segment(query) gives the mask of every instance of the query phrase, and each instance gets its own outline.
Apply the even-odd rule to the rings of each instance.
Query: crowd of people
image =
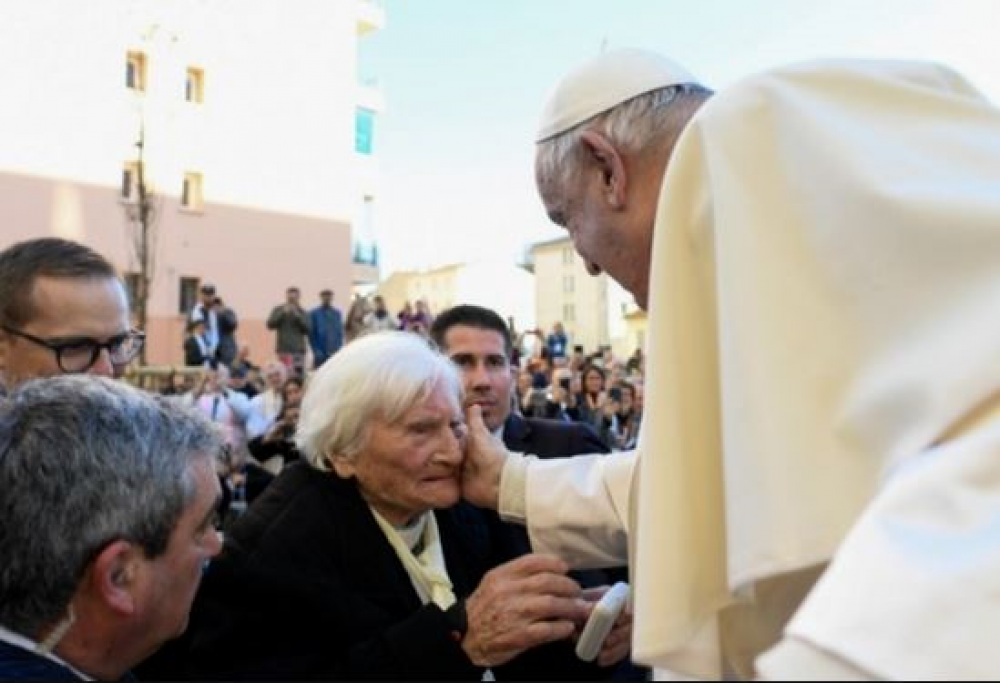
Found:
[[[307,313],[294,286],[267,319],[276,336],[276,356],[258,371],[236,339],[237,317],[207,284],[190,317],[188,351],[205,369],[191,388],[172,378],[160,396],[118,382],[146,340],[131,326],[126,291],[111,262],[87,246],[56,237],[24,241],[0,251],[0,680],[327,678],[434,679],[594,679],[647,677],[630,659],[652,667],[654,677],[805,679],[991,679],[1000,671],[993,635],[1000,630],[997,469],[1000,446],[1000,374],[995,369],[1000,243],[1000,113],[959,76],[938,66],[897,62],[826,62],[774,69],[716,95],[660,54],[623,49],[602,54],[564,79],[546,105],[536,139],[536,184],[550,218],[567,229],[591,273],[609,272],[649,314],[649,358],[580,348],[557,323],[532,346],[493,310],[462,304],[433,315],[421,304],[393,316],[382,301],[354,302],[340,329],[330,293]],[[623,575],[631,582],[632,602],[615,620],[592,664],[576,657],[573,644],[601,596]],[[306,369],[307,344],[318,363]]]
[[[293,441],[305,384],[318,368],[345,347],[339,346],[325,357],[316,352],[315,370],[305,371],[292,357],[279,354],[260,367],[249,362],[245,345],[228,365],[219,361],[208,362],[191,385],[177,384],[176,377],[188,377],[177,373],[168,376],[160,393],[178,396],[224,430],[230,453],[228,475],[224,481],[228,498],[244,496],[247,502],[254,500],[270,477],[300,458]],[[511,340],[506,366],[512,390],[505,394],[511,410],[521,416],[588,425],[594,431],[603,449],[618,451],[635,448],[642,412],[642,355],[640,349],[628,360],[616,359],[607,345],[588,354],[577,344],[569,355],[566,332],[558,321],[548,336],[534,330],[528,335],[509,332],[499,315],[494,314]],[[394,330],[405,331],[425,339],[441,343],[433,334],[436,319],[422,302],[413,313],[405,307],[395,318],[395,326],[376,325],[348,338],[353,342],[368,334]],[[316,320],[322,307],[295,317],[307,337],[314,328],[301,321]],[[271,318],[279,321],[283,313],[296,310],[293,299],[275,309]],[[383,298],[375,296],[375,308],[365,315],[371,320],[379,310],[385,311]],[[257,485],[245,487],[248,467]],[[538,344],[526,344],[526,336],[538,337]],[[203,317],[193,323],[199,328],[205,327]],[[282,334],[278,332],[278,347],[282,347]],[[214,289],[209,287],[205,293],[214,296]]]

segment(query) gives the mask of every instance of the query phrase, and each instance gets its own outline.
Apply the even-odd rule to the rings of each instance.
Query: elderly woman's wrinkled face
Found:
[[[340,476],[354,477],[364,498],[389,522],[398,526],[404,525],[420,514],[431,509],[450,507],[458,502],[460,495],[459,472],[463,459],[463,443],[464,425],[458,403],[445,386],[439,386],[426,400],[413,406],[395,425],[376,420],[372,423],[366,446],[353,460],[336,459],[335,468]]]

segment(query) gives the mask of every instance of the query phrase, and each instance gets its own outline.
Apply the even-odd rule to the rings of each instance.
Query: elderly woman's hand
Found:
[[[571,636],[580,621],[587,618],[588,603],[580,598],[580,586],[565,574],[569,567],[559,558],[531,553],[501,565],[487,573],[477,589],[465,600],[468,628],[461,644],[473,664],[484,667],[500,665],[532,647]]]
[[[462,470],[462,496],[470,502],[481,507],[492,509],[498,509],[499,497],[500,479],[507,453],[502,443],[493,436],[486,427],[482,419],[480,405],[471,405],[466,410],[465,458]]]

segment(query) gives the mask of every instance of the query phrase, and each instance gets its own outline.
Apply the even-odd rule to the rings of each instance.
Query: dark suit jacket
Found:
[[[206,360],[209,360],[202,351],[195,336],[190,336],[185,339],[183,347],[185,356],[185,365],[190,366],[202,366]]]
[[[244,678],[453,679],[479,680],[483,670],[473,666],[452,636],[443,611],[433,604],[423,605],[405,571],[354,484],[297,462],[283,472],[229,532],[222,555],[213,562],[198,593],[187,634],[137,673],[142,677],[237,679]],[[447,567],[457,596],[469,596],[487,570],[517,554],[503,547],[486,516],[471,506],[463,504],[436,513]],[[557,650],[545,645],[494,671],[498,679],[579,677],[588,669],[572,656],[572,646],[562,642]]]
[[[503,440],[508,450],[537,456],[541,458],[554,458],[597,453],[609,453],[609,448],[592,427],[587,424],[525,417],[512,413],[504,423]],[[617,581],[628,581],[626,568],[616,568],[607,570],[590,570],[573,572],[572,576],[583,586],[613,585]],[[530,540],[523,526],[511,524],[507,532],[511,537],[510,543],[521,547],[523,554],[531,551]]]
[[[17,680],[81,680],[73,671],[51,660],[29,651],[0,640],[0,680],[4,681]]]
[[[525,418],[512,413],[505,422],[503,432],[503,439],[508,450],[531,454],[543,458],[553,458],[594,453],[609,453],[609,448],[589,425],[584,424],[533,418]]]

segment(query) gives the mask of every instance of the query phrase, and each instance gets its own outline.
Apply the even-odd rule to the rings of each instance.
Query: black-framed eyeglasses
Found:
[[[72,374],[87,372],[97,361],[102,350],[108,350],[110,362],[116,366],[124,366],[135,358],[143,347],[145,336],[144,332],[137,330],[130,330],[111,338],[104,343],[91,338],[84,337],[53,340],[47,340],[4,325],[0,326],[5,332],[24,339],[50,350],[55,354],[58,366],[63,373]]]

